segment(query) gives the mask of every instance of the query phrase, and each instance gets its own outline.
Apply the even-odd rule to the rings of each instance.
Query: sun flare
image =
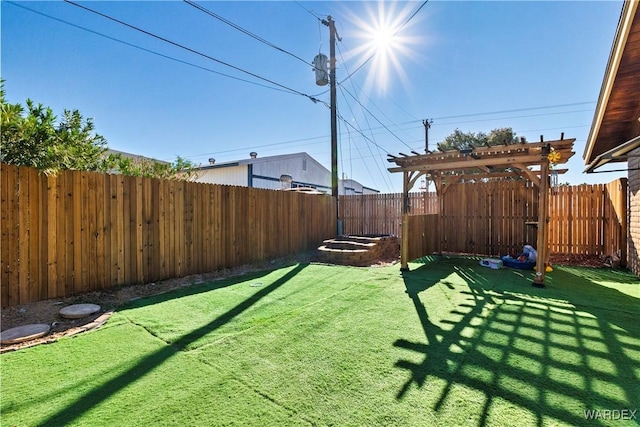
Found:
[[[377,28],[373,33],[371,42],[375,45],[376,50],[383,51],[392,48],[394,40],[393,29],[388,27]]]
[[[369,71],[365,83],[365,90],[374,88],[380,93],[385,93],[389,90],[391,83],[398,80],[408,84],[405,68],[405,61],[415,59],[415,49],[418,44],[418,40],[410,35],[410,27],[418,20],[414,20],[406,24],[412,12],[412,2],[403,3],[402,9],[397,2],[379,2],[374,5],[366,7],[365,13],[357,15],[353,13],[350,18],[349,22],[353,29],[352,37],[356,46],[347,53],[348,59],[355,59],[357,65],[367,62],[372,62],[367,67]]]

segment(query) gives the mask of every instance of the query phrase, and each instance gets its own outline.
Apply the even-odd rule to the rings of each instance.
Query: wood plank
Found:
[[[159,262],[158,266],[160,279],[164,279],[168,277],[167,273],[166,256],[167,251],[166,248],[166,239],[167,219],[166,215],[167,205],[167,184],[168,180],[158,180],[158,203],[159,207],[158,216],[158,254]]]
[[[41,207],[42,193],[41,180],[36,169],[28,168],[27,173],[29,184],[29,189],[28,208],[29,212],[28,233],[29,248],[28,255],[28,274],[27,289],[28,297],[27,301],[38,301],[42,296],[40,286],[41,280],[40,269],[44,260],[41,257],[41,242],[40,238],[41,230],[41,218],[42,212]]]
[[[120,230],[118,222],[118,216],[120,209],[118,194],[118,185],[119,179],[117,175],[108,175],[106,179],[108,180],[109,189],[105,204],[106,213],[105,216],[108,222],[108,238],[106,235],[105,247],[109,254],[107,268],[109,271],[109,276],[108,287],[113,287],[118,286],[119,282],[118,276],[119,268],[118,254],[121,247],[118,238]]]
[[[145,283],[144,259],[143,258],[144,254],[143,217],[143,178],[139,177],[134,177],[135,194],[133,196],[133,201],[132,212],[134,216],[134,223],[135,229],[133,235],[135,240],[131,243],[134,245],[135,255],[135,283],[140,284]]]
[[[141,220],[141,257],[142,275],[140,283],[146,283],[154,280],[151,277],[153,257],[153,235],[152,230],[153,224],[152,209],[152,203],[151,178],[141,178],[140,182],[141,186]]]
[[[123,283],[128,285],[134,283],[135,273],[135,259],[134,246],[132,246],[132,239],[135,243],[134,232],[135,234],[135,218],[132,218],[131,207],[132,209],[132,198],[135,194],[131,192],[133,187],[135,191],[134,182],[134,178],[130,176],[122,176],[122,249],[122,259],[123,263],[120,267],[122,271]]]
[[[56,285],[53,297],[57,298],[67,296],[66,289],[70,274],[66,259],[68,255],[69,239],[70,234],[67,229],[72,226],[72,220],[70,217],[72,210],[68,205],[67,199],[69,191],[67,184],[69,180],[69,175],[67,171],[58,173],[56,181],[56,208],[57,214],[55,218],[56,225],[54,239],[56,247]]]
[[[95,230],[94,234],[95,250],[95,268],[94,289],[104,289],[108,283],[107,278],[105,238],[106,231],[105,218],[105,191],[108,191],[105,181],[105,174],[91,173],[96,186],[95,195]]]
[[[64,216],[63,212],[58,210],[59,206],[59,185],[60,173],[58,176],[52,175],[46,177],[47,193],[46,192],[47,202],[47,222],[46,233],[47,269],[46,274],[47,282],[47,298],[54,298],[58,296],[58,249],[57,240],[60,239],[64,240],[64,234],[60,233],[57,228],[58,224],[57,219],[60,216]]]
[[[185,225],[184,221],[185,201],[184,182],[180,181],[176,182],[174,211],[175,213],[175,243],[176,265],[176,276],[181,277],[187,274],[185,267]]]
[[[17,252],[17,246],[19,241],[18,236],[15,231],[15,226],[17,222],[16,189],[17,178],[18,172],[16,167],[2,163],[0,166],[0,178],[1,204],[0,208],[1,214],[0,227],[2,227],[1,256],[2,274],[0,284],[2,291],[0,296],[0,300],[2,307],[10,306],[18,303],[18,299],[16,294],[19,279],[18,274],[18,264],[15,263],[18,257]]]
[[[166,257],[166,271],[167,277],[177,277],[176,246],[175,202],[176,181],[166,182],[168,190],[167,199],[166,224],[165,228],[166,244],[165,259]]]
[[[20,293],[21,275],[20,254],[22,249],[21,226],[20,228],[22,213],[20,209],[21,205],[20,194],[23,189],[21,173],[20,168],[14,167],[13,182],[11,182],[11,189],[9,194],[12,214],[12,218],[14,223],[11,229],[10,247],[12,268],[10,272],[11,277],[9,295],[11,305],[15,305],[20,304]],[[24,188],[25,193],[28,193],[28,188]]]

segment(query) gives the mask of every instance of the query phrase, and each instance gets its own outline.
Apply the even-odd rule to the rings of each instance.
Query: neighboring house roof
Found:
[[[270,162],[281,160],[285,160],[293,158],[306,158],[315,164],[329,173],[328,169],[312,157],[307,152],[299,152],[299,153],[262,157],[252,157],[235,161],[232,161],[202,166],[195,169],[198,170],[205,170],[222,168],[235,166],[252,164],[252,165],[261,163]]]
[[[583,157],[587,166],[585,172],[590,172],[609,162],[626,161],[628,153],[640,146],[640,17],[638,0],[626,0],[623,5],[621,15],[604,77],[590,132],[587,141]]]

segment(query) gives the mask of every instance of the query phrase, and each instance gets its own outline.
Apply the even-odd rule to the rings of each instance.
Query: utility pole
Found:
[[[338,226],[338,234],[342,231],[338,219],[338,185],[337,132],[336,79],[336,63],[335,50],[336,38],[340,40],[335,27],[335,22],[330,15],[326,20],[322,20],[322,24],[329,27],[330,35],[330,56],[329,60],[330,74],[330,103],[331,125],[331,166],[332,196],[335,200],[336,208],[336,218]]]
[[[429,131],[430,127],[433,122],[433,118],[428,120],[423,120],[423,124],[425,128],[425,153],[428,154],[429,152]]]

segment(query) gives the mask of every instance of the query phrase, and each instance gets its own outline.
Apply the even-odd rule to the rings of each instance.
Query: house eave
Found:
[[[598,143],[602,144],[599,138],[602,133],[603,122],[608,109],[620,67],[623,56],[627,47],[627,41],[634,25],[638,26],[636,15],[639,1],[635,0],[626,0],[623,5],[619,22],[607,65],[593,119],[589,134],[586,142],[583,157],[585,164],[590,165],[595,161],[595,154]],[[622,141],[626,140],[623,136]]]
[[[628,155],[630,152],[640,147],[640,135],[606,152],[599,155],[590,163],[588,165],[584,171],[584,173],[593,173],[598,168],[610,162],[620,162],[627,161]]]

